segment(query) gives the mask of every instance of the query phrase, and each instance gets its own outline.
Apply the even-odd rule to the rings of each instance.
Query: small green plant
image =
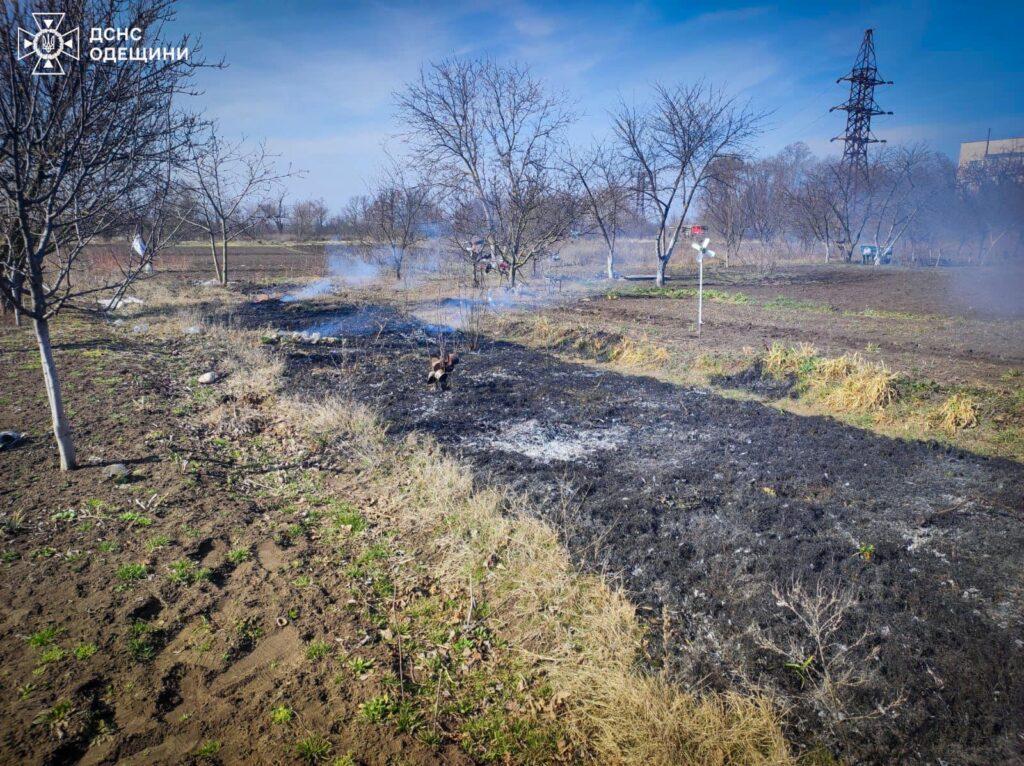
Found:
[[[135,526],[144,527],[151,526],[153,522],[151,518],[134,511],[127,511],[120,514],[118,518],[122,521]]]
[[[338,757],[332,762],[332,766],[356,766],[355,758],[350,753]]]
[[[56,645],[52,645],[45,648],[40,654],[38,660],[38,666],[43,666],[58,662],[64,659],[65,655],[65,650]]]
[[[236,634],[244,646],[253,646],[263,635],[263,629],[257,617],[251,616],[237,622],[235,628]]]
[[[348,666],[353,673],[358,676],[364,676],[372,670],[374,663],[372,658],[354,657],[348,661]]]
[[[329,740],[320,735],[310,734],[296,742],[295,749],[296,754],[307,763],[313,764],[321,762],[327,758],[332,750],[332,746]]]
[[[287,725],[294,719],[294,711],[286,705],[282,705],[275,706],[271,711],[270,718],[272,723],[278,725]]]
[[[211,571],[207,568],[199,568],[195,562],[189,559],[182,559],[173,563],[169,567],[170,571],[168,577],[172,582],[189,585],[201,581],[210,579]]]
[[[52,643],[63,630],[56,626],[50,626],[34,633],[27,637],[27,641],[29,645],[37,648],[44,647]]]
[[[870,543],[859,543],[857,554],[865,561],[870,562],[875,554],[875,545]]]
[[[194,751],[197,757],[205,759],[210,759],[215,757],[219,752],[222,745],[219,740],[209,740]]]
[[[147,661],[153,659],[156,653],[159,639],[159,631],[143,620],[136,620],[129,629],[127,641],[127,647],[130,655],[137,661]]]
[[[304,588],[309,587],[312,583],[312,578],[308,575],[301,575],[293,579],[292,583],[295,587],[300,588]]]
[[[93,643],[80,643],[75,646],[72,651],[76,659],[80,661],[86,660],[95,655],[99,648]]]
[[[389,556],[389,551],[387,545],[383,543],[376,543],[371,546],[356,559],[356,563],[360,565],[364,565],[377,561],[385,559]]]
[[[105,540],[98,543],[98,550],[105,553],[111,553],[116,552],[119,548],[119,544],[115,541],[109,541]]]
[[[76,517],[76,511],[72,509],[69,509],[51,514],[51,521],[73,521]]]
[[[43,723],[51,727],[54,727],[68,719],[73,709],[72,701],[68,700],[61,700],[48,710],[41,715],[36,721]]]
[[[145,548],[149,553],[166,547],[171,544],[172,540],[168,535],[160,534],[149,539],[145,544]]]
[[[372,698],[359,706],[359,714],[362,719],[371,723],[383,723],[391,715],[395,708],[393,703],[387,695],[383,695]]]
[[[246,546],[240,546],[230,550],[227,555],[227,559],[231,564],[236,566],[250,559],[252,555],[250,548]]]
[[[336,504],[333,519],[333,524],[335,528],[339,530],[346,529],[354,533],[359,533],[363,531],[367,528],[367,524],[366,520],[360,512],[351,505],[344,502]]]
[[[809,670],[815,657],[811,655],[801,661],[793,661],[785,663],[785,667],[795,673],[800,680],[801,688],[809,681]]]
[[[301,537],[306,533],[306,528],[301,524],[296,523],[287,526],[279,530],[277,537],[277,542],[285,547],[292,545]]]
[[[138,563],[131,563],[123,565],[117,569],[116,574],[117,578],[123,582],[128,583],[141,580],[147,577],[148,571],[145,565]]]
[[[308,660],[317,661],[329,655],[331,650],[331,646],[328,642],[321,640],[313,640],[307,647],[306,655]]]

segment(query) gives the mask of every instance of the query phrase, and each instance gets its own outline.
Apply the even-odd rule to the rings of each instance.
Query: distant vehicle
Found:
[[[891,247],[886,248],[884,252],[879,253],[879,248],[875,245],[862,245],[861,249],[862,263],[866,265],[868,264],[879,265],[889,265],[892,261],[893,252]]]

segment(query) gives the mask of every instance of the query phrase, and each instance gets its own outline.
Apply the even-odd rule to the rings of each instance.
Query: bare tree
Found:
[[[646,204],[653,212],[656,226],[655,249],[657,260],[656,284],[664,285],[666,269],[676,247],[690,208],[711,179],[718,159],[743,153],[750,138],[757,134],[761,117],[705,81],[693,85],[669,87],[656,84],[654,105],[643,110],[623,104],[614,116],[614,128],[624,157],[638,168],[643,182],[639,188]]]
[[[763,158],[747,165],[742,175],[742,204],[743,216],[754,247],[758,268],[765,274],[772,272],[777,264],[781,250],[788,249],[794,216],[790,205],[797,180],[803,167],[807,162],[809,153],[804,145],[800,144],[787,147],[775,156]]]
[[[790,203],[794,225],[801,238],[808,242],[812,240],[822,245],[825,263],[830,262],[832,247],[836,241],[839,224],[833,207],[830,203],[832,192],[831,182],[833,180],[828,167],[820,163],[815,163],[805,171],[791,192]]]
[[[140,253],[125,244],[111,248],[116,264],[108,273],[88,278],[79,261],[94,238],[106,233],[127,215],[142,220],[162,222],[170,175],[197,124],[195,118],[175,107],[176,97],[190,93],[190,76],[201,63],[196,57],[173,56],[145,62],[101,63],[82,55],[76,60],[64,58],[64,76],[34,77],[30,63],[18,62],[17,28],[34,28],[27,5],[6,3],[0,11],[0,205],[3,214],[3,276],[0,285],[5,301],[33,321],[62,470],[76,468],[75,452],[51,345],[50,322],[65,306],[95,304],[98,299],[116,303],[163,245],[170,232],[159,225],[141,233]],[[172,45],[162,31],[174,14],[171,0],[89,0],[69,6],[65,19],[74,27],[127,27],[140,29],[145,47],[189,48],[188,37]]]
[[[217,281],[225,286],[229,279],[229,244],[249,232],[263,220],[257,201],[276,190],[283,180],[299,173],[290,169],[280,172],[262,142],[250,147],[244,139],[232,142],[220,137],[217,125],[211,125],[203,141],[192,143],[187,171],[181,181],[195,201],[187,217],[189,223],[204,233],[208,238]]]
[[[548,252],[568,236],[578,209],[568,191],[568,182],[557,161],[563,131],[571,119],[561,97],[549,96],[524,66],[502,66],[489,61],[450,59],[423,68],[418,79],[396,97],[414,158],[437,184],[446,202],[462,207],[470,197],[479,204],[485,229],[478,234],[485,242],[491,261],[508,274],[512,286],[523,267]]]
[[[722,243],[723,265],[728,267],[732,259],[737,256],[748,229],[744,208],[745,204],[746,181],[744,177],[745,164],[739,157],[727,156],[716,160],[703,199],[703,217]]]
[[[395,162],[384,173],[369,198],[365,198],[361,217],[364,223],[365,243],[374,248],[384,248],[384,261],[395,274],[397,280],[401,280],[404,265],[411,249],[426,238],[428,218],[433,210],[432,191],[424,179],[413,179]]]
[[[970,258],[985,263],[999,246],[1007,257],[1014,254],[1019,258],[1024,252],[1024,162],[1019,159],[1008,159],[995,163],[976,163],[961,170],[958,178],[959,198],[966,212],[962,225],[971,229],[976,242],[976,248]]]
[[[324,200],[321,198],[309,201],[309,212],[315,236],[319,237],[323,235],[325,230],[326,221],[329,214],[329,210]]]
[[[590,152],[581,156],[569,150],[566,163],[580,185],[585,209],[593,228],[600,232],[607,251],[606,273],[607,279],[615,279],[617,275],[615,265],[617,240],[623,228],[631,218],[633,203],[631,196],[631,173],[616,155],[606,147],[599,146]]]
[[[273,226],[274,231],[279,235],[283,235],[288,219],[288,207],[285,203],[286,193],[282,191],[272,197],[264,200],[257,206],[261,218]]]
[[[884,150],[874,166],[875,177],[873,187],[876,198],[873,210],[871,230],[872,240],[879,254],[890,253],[926,204],[928,191],[924,171],[931,154],[921,143],[907,147],[902,146]]]

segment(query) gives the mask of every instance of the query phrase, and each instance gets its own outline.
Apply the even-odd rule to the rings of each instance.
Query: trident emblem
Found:
[[[80,29],[76,27],[66,33],[59,32],[65,16],[65,13],[32,13],[38,29],[34,32],[18,28],[18,59],[22,60],[33,54],[38,58],[32,75],[61,75],[66,74],[60,62],[61,55],[67,55],[76,60],[79,59],[79,49]]]

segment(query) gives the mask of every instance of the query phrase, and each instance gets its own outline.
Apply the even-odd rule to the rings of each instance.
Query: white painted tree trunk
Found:
[[[665,285],[666,270],[669,259],[659,258],[656,276],[656,286],[661,287]]]
[[[60,384],[52,351],[48,320],[35,320],[35,330],[41,358],[44,381],[51,413],[53,429],[60,456],[61,469],[67,471],[77,467],[73,442],[71,436],[69,424],[62,399]]]

